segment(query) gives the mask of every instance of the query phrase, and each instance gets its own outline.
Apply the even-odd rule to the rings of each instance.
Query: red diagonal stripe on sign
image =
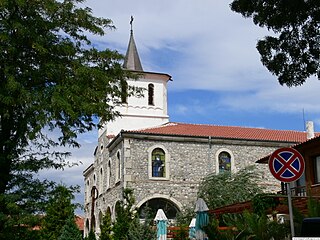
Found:
[[[279,170],[280,171],[276,172],[277,176],[282,176],[282,175],[286,170],[290,170],[293,174],[297,175],[299,172],[294,168],[290,165],[298,158],[299,161],[298,155],[296,153],[292,154],[288,160],[284,159],[279,153],[276,159],[283,165]]]

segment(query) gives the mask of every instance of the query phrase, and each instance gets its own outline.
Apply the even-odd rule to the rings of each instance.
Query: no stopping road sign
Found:
[[[304,159],[303,158],[301,154],[296,150],[292,148],[281,148],[272,153],[272,154],[269,159],[268,165],[271,172],[274,177],[279,180],[283,182],[290,182],[298,180],[302,175],[304,171],[305,165]]]

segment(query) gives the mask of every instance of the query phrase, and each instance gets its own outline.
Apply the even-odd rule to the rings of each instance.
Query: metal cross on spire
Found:
[[[131,33],[133,30],[133,21],[134,19],[132,15],[131,17],[130,23],[131,27]]]

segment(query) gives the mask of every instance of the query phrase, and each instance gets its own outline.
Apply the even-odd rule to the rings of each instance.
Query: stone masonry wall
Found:
[[[193,141],[173,141],[163,140],[160,136],[158,140],[132,138],[125,138],[118,142],[111,150],[98,147],[94,164],[94,169],[86,178],[86,180],[90,179],[90,186],[86,186],[86,192],[90,191],[92,186],[96,185],[99,191],[99,196],[96,201],[94,214],[96,219],[97,232],[99,232],[100,216],[110,208],[113,220],[115,217],[115,206],[117,202],[122,199],[123,188],[133,188],[137,206],[140,206],[148,200],[154,198],[164,198],[176,204],[180,210],[186,207],[193,207],[197,197],[197,193],[200,182],[207,174],[217,174],[218,153],[222,151],[226,151],[230,153],[232,157],[233,165],[232,171],[234,172],[253,164],[259,159],[271,153],[276,149],[284,146],[280,142],[279,145],[262,142],[250,141],[223,141],[219,140],[205,141],[200,141],[196,139]],[[150,152],[157,147],[162,147],[166,152],[166,163],[169,167],[168,171],[169,179],[156,180],[150,177],[149,164]],[[278,191],[280,188],[280,183],[273,178],[266,166],[260,164],[256,164],[263,173],[260,177],[262,188],[266,190]],[[85,207],[85,218],[90,220],[91,214],[91,199],[87,197]],[[120,158],[121,176],[116,180],[117,158],[117,154],[120,154]],[[108,162],[110,162],[110,175],[108,172]],[[99,144],[103,144],[103,140],[99,140]]]
[[[152,141],[148,140],[130,139],[130,153],[124,161],[130,162],[130,168],[126,169],[126,173],[129,177],[131,181],[128,182],[128,187],[134,188],[137,204],[138,204],[156,194],[170,197],[178,201],[183,206],[189,206],[195,203],[197,195],[197,189],[202,178],[208,174],[212,173],[216,174],[217,152],[222,150],[226,150],[234,156],[234,167],[233,171],[237,171],[247,166],[254,164],[260,158],[274,151],[277,147],[264,146],[264,142],[257,146],[257,142],[242,142],[237,144],[227,143],[217,143],[213,142],[209,143],[195,142]],[[154,146],[162,146],[167,150],[170,167],[169,172],[169,180],[154,180],[148,176],[148,163],[149,161],[148,150]],[[262,169],[264,173],[262,179],[264,186],[270,185],[275,189],[279,189],[277,186],[279,185],[264,167],[259,164],[258,168]]]

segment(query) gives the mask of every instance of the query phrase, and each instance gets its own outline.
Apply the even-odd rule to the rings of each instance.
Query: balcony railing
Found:
[[[291,196],[300,196],[304,197],[307,196],[306,186],[300,186],[296,187],[290,188],[291,194]],[[283,187],[281,191],[278,192],[278,194],[287,195],[287,188],[285,187]]]

